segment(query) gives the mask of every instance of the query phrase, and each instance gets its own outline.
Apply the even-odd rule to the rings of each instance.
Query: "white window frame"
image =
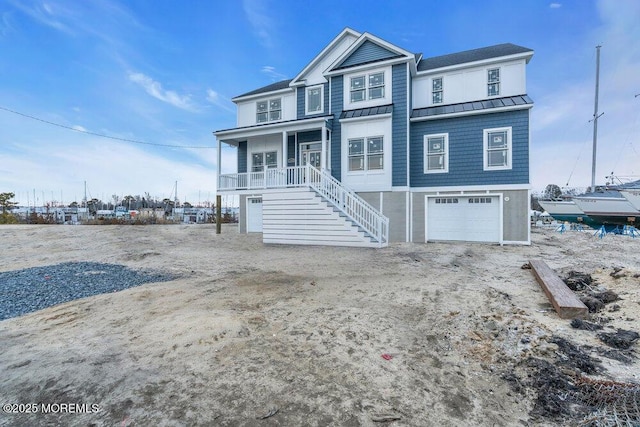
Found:
[[[278,167],[278,158],[279,158],[277,149],[264,152],[251,152],[251,173],[258,173],[263,172],[267,169],[273,169]],[[255,170],[256,166],[254,163],[254,156],[260,156],[262,160],[262,164],[260,166],[260,170]],[[267,155],[275,156],[276,164],[267,164]]]
[[[351,76],[349,82],[349,99],[351,104],[355,104],[362,102],[381,99],[385,99],[386,93],[386,83],[385,70],[370,73]],[[382,84],[378,85],[371,85],[370,82],[371,77],[379,74],[382,75]],[[353,81],[356,79],[364,79],[364,84],[363,88],[353,89]],[[364,94],[363,99],[353,100],[353,92],[361,92],[361,90]],[[381,96],[371,97],[371,89],[381,89]]]
[[[319,114],[324,113],[324,85],[317,85],[315,86],[310,86],[305,89],[305,109],[306,115],[315,114]],[[310,90],[320,89],[320,110],[309,111],[310,104],[309,106],[309,100]]]
[[[504,127],[500,128],[483,129],[483,168],[485,171],[502,170],[507,170],[512,169],[512,127]],[[489,135],[493,133],[498,133],[504,131],[507,139],[505,148],[499,148],[489,149]],[[489,166],[489,152],[494,151],[502,151],[506,149],[506,165],[494,166]]]
[[[368,173],[384,173],[385,167],[385,156],[384,135],[376,135],[374,136],[350,138],[347,140],[347,151],[350,148],[351,141],[362,141],[362,153],[352,154],[348,151],[347,152],[347,171],[349,174]],[[381,150],[371,153],[369,150],[370,141],[375,139],[380,139]],[[352,170],[351,167],[351,158],[361,158],[363,168]],[[382,167],[370,168],[370,157],[382,158]]]
[[[282,97],[266,99],[264,99],[256,102],[256,123],[258,124],[271,122],[275,121],[282,120]],[[260,103],[264,103],[265,101],[267,104],[267,109],[264,111],[260,111],[258,107]],[[271,104],[274,101],[279,101],[280,108],[276,109],[272,109]],[[276,112],[280,112],[278,118],[272,119],[272,112]],[[259,118],[261,114],[266,114],[266,120],[260,120]]]
[[[424,174],[449,173],[448,165],[449,166],[449,133],[441,133],[439,134],[434,134],[424,135],[423,141],[424,165]],[[429,140],[433,138],[443,138],[444,144],[444,150],[442,154],[437,153],[431,154],[429,152]],[[444,155],[443,162],[443,169],[429,169],[429,164],[428,160],[430,155]]]
[[[487,69],[487,97],[495,97],[500,96],[501,71],[500,67],[493,68]],[[493,71],[497,72],[497,80],[492,80],[491,75]],[[496,86],[496,91],[492,95],[491,90],[492,86]]]
[[[432,85],[431,83],[432,89],[431,93],[432,95],[432,104],[442,104],[444,101],[443,93],[444,87],[444,82],[443,77],[436,77],[432,79]],[[438,80],[440,81],[440,87],[437,91],[435,87],[435,82]],[[439,102],[438,100],[437,102],[435,98],[438,93],[440,97]]]

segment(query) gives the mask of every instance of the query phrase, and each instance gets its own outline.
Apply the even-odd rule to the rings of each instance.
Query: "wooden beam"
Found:
[[[544,261],[540,260],[531,260],[529,263],[537,280],[558,314],[560,318],[566,319],[579,318],[584,318],[588,313],[588,308],[578,298]]]

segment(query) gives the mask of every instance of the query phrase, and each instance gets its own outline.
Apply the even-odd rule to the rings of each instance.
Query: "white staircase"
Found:
[[[307,187],[282,190],[275,192],[267,192],[263,194],[263,243],[288,244],[344,246],[367,247],[376,247],[387,246],[379,243],[338,209],[312,189]]]

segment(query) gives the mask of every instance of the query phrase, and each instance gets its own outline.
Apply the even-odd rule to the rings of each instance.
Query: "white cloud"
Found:
[[[550,3],[549,7],[552,9],[556,9],[561,7],[563,5],[559,3]]]
[[[274,21],[267,13],[268,5],[267,1],[261,0],[243,0],[243,9],[249,22],[252,26],[254,31],[262,45],[268,48],[272,48],[273,44],[272,37],[270,32],[274,30]]]
[[[87,129],[82,126],[78,125],[74,125],[72,128],[78,131],[83,132],[87,132]]]
[[[180,95],[174,91],[164,89],[160,83],[141,73],[130,73],[128,79],[144,88],[147,93],[157,99],[172,105],[178,108],[190,111],[195,111],[196,107],[192,103],[190,95]]]
[[[275,67],[271,66],[263,66],[261,70],[262,73],[267,75],[268,76],[274,81],[278,81],[283,80],[287,78],[287,76],[281,73],[277,72]]]
[[[36,21],[44,25],[65,33],[67,34],[74,35],[75,33],[69,26],[63,23],[61,19],[59,19],[60,10],[52,8],[52,6],[46,3],[42,3],[42,6],[35,4],[31,6],[26,2],[20,0],[11,2],[13,6],[19,9]],[[57,8],[61,8],[58,4]]]
[[[230,105],[230,100],[221,96],[219,93],[214,90],[209,88],[206,92],[207,93],[206,100],[211,103],[229,112],[233,113],[237,110]]]

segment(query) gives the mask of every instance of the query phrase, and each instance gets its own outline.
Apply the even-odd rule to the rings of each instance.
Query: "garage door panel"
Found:
[[[426,214],[427,234],[427,240],[500,242],[500,205],[498,196],[484,196],[459,196],[437,197],[427,197],[427,210]]]
[[[262,208],[262,198],[247,198],[247,232],[263,232],[263,224],[262,217],[263,219]]]

